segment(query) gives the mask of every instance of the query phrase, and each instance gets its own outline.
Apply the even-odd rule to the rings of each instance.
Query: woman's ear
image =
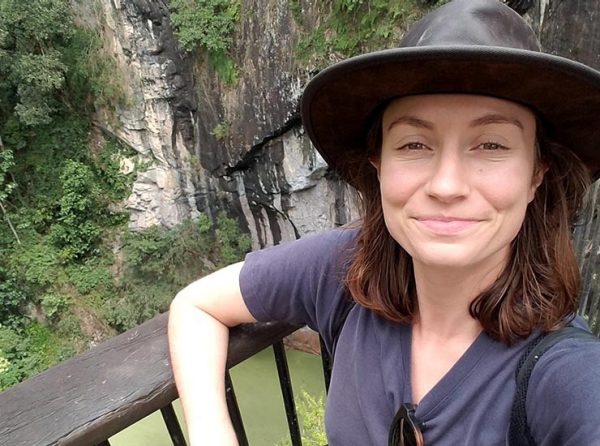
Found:
[[[368,159],[370,164],[376,169],[378,179],[380,179],[380,158],[378,157],[369,157]]]
[[[543,162],[538,162],[533,176],[532,178],[532,182],[528,199],[529,204],[534,199],[536,191],[542,183],[545,175],[549,168],[547,164]]]

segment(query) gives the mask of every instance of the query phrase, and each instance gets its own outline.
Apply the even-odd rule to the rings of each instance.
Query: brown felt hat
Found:
[[[541,115],[549,136],[573,150],[588,167],[595,178],[600,172],[600,72],[578,62],[541,52],[535,33],[518,14],[499,0],[454,0],[435,10],[413,26],[402,39],[398,48],[370,53],[347,59],[324,70],[308,83],[303,95],[301,109],[304,127],[315,146],[330,166],[352,184],[352,164],[346,163],[348,152],[364,150],[366,133],[374,111],[392,98],[419,94],[458,93],[494,96],[526,105]]]

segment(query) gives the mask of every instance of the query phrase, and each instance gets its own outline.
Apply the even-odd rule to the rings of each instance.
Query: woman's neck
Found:
[[[480,323],[470,315],[469,310],[471,303],[477,296],[497,279],[502,270],[503,264],[477,268],[470,267],[465,269],[432,267],[414,262],[414,270],[418,304],[418,314],[415,321],[415,328],[424,334],[447,339],[457,337],[461,338],[468,337],[473,339],[480,333],[482,328]]]

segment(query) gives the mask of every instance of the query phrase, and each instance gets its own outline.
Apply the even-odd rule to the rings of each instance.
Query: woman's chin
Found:
[[[430,268],[450,270],[458,270],[480,266],[488,265],[495,266],[502,264],[506,261],[506,253],[494,252],[485,253],[486,249],[476,249],[469,247],[451,244],[435,244],[438,246],[431,246],[415,250],[411,255],[414,263]]]

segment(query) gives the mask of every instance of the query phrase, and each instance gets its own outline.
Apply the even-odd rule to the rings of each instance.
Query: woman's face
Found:
[[[536,123],[534,114],[528,109],[515,103],[491,97],[470,95],[423,95],[402,98],[392,102],[384,112],[381,156],[372,162],[378,170],[385,222],[393,238],[406,249],[416,263],[448,267],[480,266],[494,268],[504,266],[508,259],[511,241],[515,238],[522,224],[528,203],[532,200],[543,176],[544,168],[537,168],[535,150]]]

